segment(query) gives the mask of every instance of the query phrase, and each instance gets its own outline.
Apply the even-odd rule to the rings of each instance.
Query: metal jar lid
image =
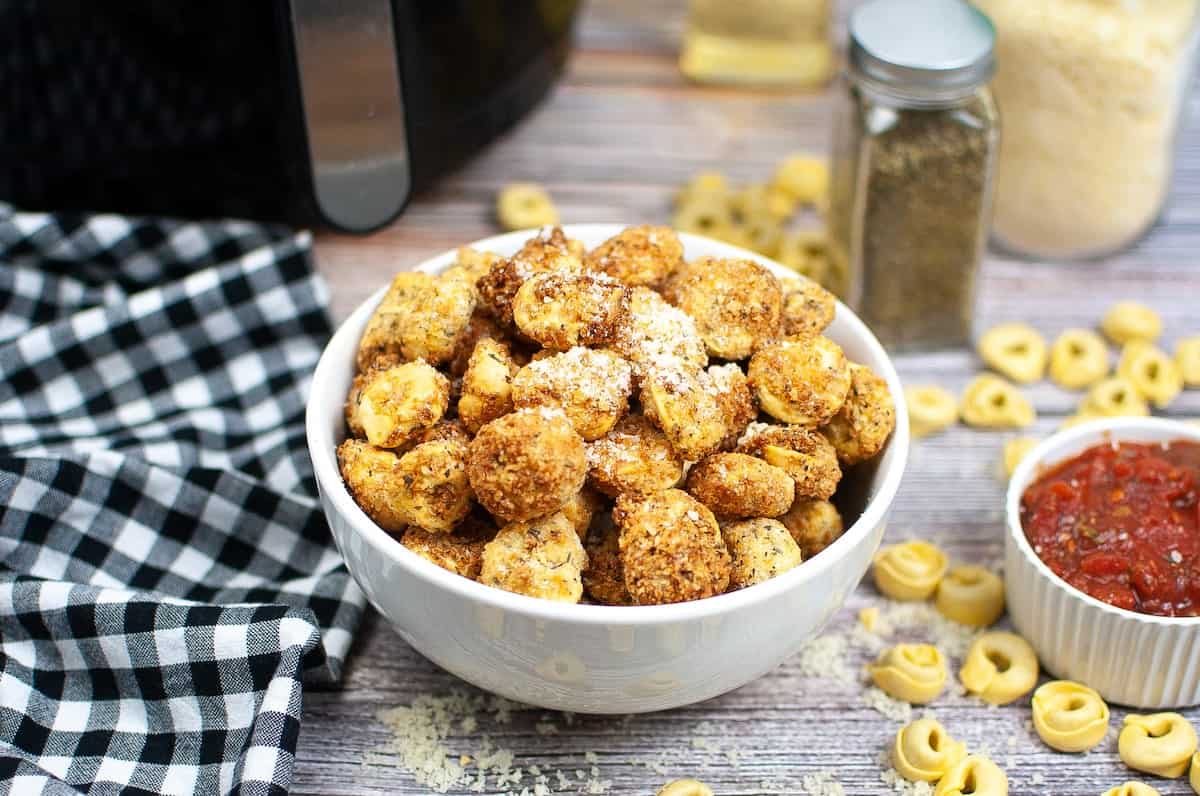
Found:
[[[858,80],[885,92],[915,99],[950,99],[967,94],[990,79],[994,70],[995,29],[986,15],[962,0],[870,0],[854,10],[849,23],[851,72]]]

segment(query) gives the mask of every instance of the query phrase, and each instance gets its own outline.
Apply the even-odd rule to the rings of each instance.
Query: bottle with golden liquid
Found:
[[[830,0],[691,0],[679,67],[686,77],[698,82],[775,87],[820,87],[828,81],[833,69],[833,56],[829,39]]]

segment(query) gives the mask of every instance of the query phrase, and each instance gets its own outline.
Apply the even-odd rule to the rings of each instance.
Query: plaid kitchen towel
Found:
[[[335,551],[319,508],[304,438],[303,413],[309,378],[329,331],[324,285],[309,267],[309,235],[243,222],[194,223],[121,217],[19,213],[0,203],[0,793],[174,794],[285,793],[290,782],[301,711],[301,681],[336,681],[364,602]]]

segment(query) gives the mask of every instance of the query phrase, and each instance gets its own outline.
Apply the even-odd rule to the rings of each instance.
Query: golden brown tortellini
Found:
[[[481,505],[491,513],[505,521],[526,520],[557,511],[583,487],[587,470],[584,443],[561,410],[533,409],[512,412],[482,427],[469,446],[467,471],[470,483]]]
[[[513,302],[517,293],[526,280],[536,274],[558,271],[576,273],[582,270],[583,246],[577,241],[568,239],[558,226],[547,232],[532,238],[513,256],[496,262],[476,283],[480,302],[503,327],[511,327],[513,323]]]
[[[814,337],[794,338],[779,340],[760,347],[751,358],[748,369],[748,377],[757,395],[761,409],[784,423],[813,426],[823,425],[835,415],[844,403],[852,383],[852,376],[849,364],[841,348],[828,338],[819,335]]]
[[[754,424],[749,428],[737,450],[759,458],[784,471],[794,480],[796,497],[826,500],[834,494],[842,476],[836,449],[832,443],[817,431],[801,426],[779,426],[764,424]]]
[[[758,458],[740,453],[716,453],[699,461],[689,470],[686,482],[687,492],[707,506],[718,516],[735,518],[750,517],[774,517],[784,513],[791,507],[794,497],[794,483],[788,473]]]
[[[647,288],[635,288],[629,292],[627,312],[618,326],[613,347],[634,365],[638,378],[650,370],[700,370],[708,366],[708,357],[704,342],[693,319],[681,310],[672,306],[656,292]]]
[[[369,371],[358,379],[347,408],[348,424],[352,430],[358,428],[371,444],[384,448],[398,448],[411,440],[414,436],[437,423],[449,407],[450,385],[448,378],[422,360]]]
[[[727,450],[733,449],[746,428],[754,421],[758,414],[758,406],[757,401],[743,370],[735,363],[709,366],[707,373],[715,387],[717,401],[722,411],[726,432],[721,448]]]
[[[561,409],[581,436],[590,442],[607,434],[626,413],[632,388],[632,369],[625,360],[610,351],[577,347],[564,352],[532,361],[517,373],[512,382],[512,399],[517,408],[547,407]]]
[[[607,276],[597,274],[553,272],[534,275],[525,281],[513,299],[513,319],[520,332],[548,349],[563,351],[582,345],[602,345],[612,341],[621,318],[627,311],[627,289]]]
[[[658,287],[683,263],[683,247],[676,233],[669,227],[644,225],[624,229],[621,233],[607,240],[586,255],[584,263],[586,269],[606,275],[628,286]]]
[[[518,370],[506,343],[491,339],[482,339],[477,344],[462,379],[462,386],[458,406],[458,414],[467,429],[476,432],[481,426],[510,412],[513,408],[512,381]]]
[[[377,309],[368,322],[359,346],[358,365],[360,371],[368,369],[374,359],[383,354],[394,354],[406,361],[421,359],[436,365],[450,360],[454,355],[458,341],[467,328],[476,305],[476,289],[469,280],[450,277],[436,277],[417,272],[404,272],[396,276]]]
[[[467,515],[471,507],[473,497],[466,470],[467,446],[458,440],[442,440],[420,444],[401,456],[393,474],[398,479],[392,503],[406,523],[434,533],[448,533]]]
[[[534,519],[514,522],[504,526],[484,548],[479,581],[486,585],[527,596],[560,602],[577,603],[583,595],[582,571],[587,565],[587,555],[579,538],[569,520],[560,512]]]
[[[894,403],[887,383],[866,366],[850,362],[851,385],[845,400],[839,410],[822,429],[822,433],[834,444],[839,461],[847,467],[870,459],[880,452],[894,429],[896,420]]]
[[[470,517],[451,534],[429,532],[416,527],[406,528],[400,542],[411,551],[442,568],[466,578],[474,580],[479,576],[482,565],[483,548],[496,534],[497,530],[492,522],[481,519],[473,521]]]
[[[781,280],[783,292],[782,319],[782,335],[789,337],[816,336],[822,333],[834,320],[836,309],[836,300],[833,294],[811,279],[794,277]]]
[[[683,477],[683,462],[665,435],[642,414],[633,414],[624,418],[606,435],[588,445],[589,480],[599,490],[612,498],[626,492],[645,493],[662,491],[676,486]]]
[[[721,531],[732,558],[730,584],[731,588],[739,589],[769,580],[801,564],[803,556],[800,548],[788,531],[779,521],[767,518],[754,518],[723,524]]]
[[[626,586],[633,600],[640,605],[671,603],[700,599],[723,593],[729,585],[731,560],[716,519],[709,509],[684,492],[672,489],[647,495],[624,494],[617,499],[613,517],[620,530],[619,545]]]
[[[633,605],[634,603],[625,585],[624,572],[621,562],[619,543],[619,530],[609,517],[593,530],[585,546],[588,557],[588,565],[581,575],[585,594],[593,600],[603,605]]]
[[[394,452],[378,448],[360,439],[347,439],[338,447],[337,456],[341,473],[347,489],[359,507],[382,529],[394,534],[402,532],[407,522],[395,499],[400,481],[397,471],[399,458]]]
[[[797,498],[787,512],[779,517],[779,521],[784,525],[800,547],[805,560],[810,559],[828,547],[844,533],[844,523],[841,515],[835,505],[828,500]]]
[[[656,370],[646,374],[642,380],[640,397],[645,415],[662,430],[678,454],[686,460],[695,461],[718,449],[726,436],[725,420],[715,384],[705,371],[693,372],[678,370]]]
[[[778,334],[782,315],[782,293],[778,279],[768,270],[750,260],[736,259],[699,258],[677,270],[667,284],[665,295],[668,300],[693,318],[711,356],[727,359],[742,359],[750,356],[756,346]]]

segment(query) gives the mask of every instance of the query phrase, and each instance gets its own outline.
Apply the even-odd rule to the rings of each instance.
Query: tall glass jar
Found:
[[[1169,194],[1182,101],[1194,68],[1198,0],[974,0],[993,19],[998,35],[998,69],[993,88],[1005,116],[1005,142],[999,161],[993,238],[1004,248],[1042,258],[1070,259],[1096,257],[1124,248],[1139,239],[1156,221]]]
[[[858,7],[850,19],[849,66],[836,113],[829,221],[833,267],[840,281],[839,292],[891,350],[943,348],[968,343],[974,310],[976,275],[986,243],[990,213],[993,168],[999,135],[997,112],[986,84],[993,70],[994,31],[984,15],[960,0],[874,0]]]
[[[687,77],[698,82],[739,84],[763,86],[818,87],[827,83],[832,73],[833,54],[829,38],[830,0],[691,0],[680,58],[680,69]]]

